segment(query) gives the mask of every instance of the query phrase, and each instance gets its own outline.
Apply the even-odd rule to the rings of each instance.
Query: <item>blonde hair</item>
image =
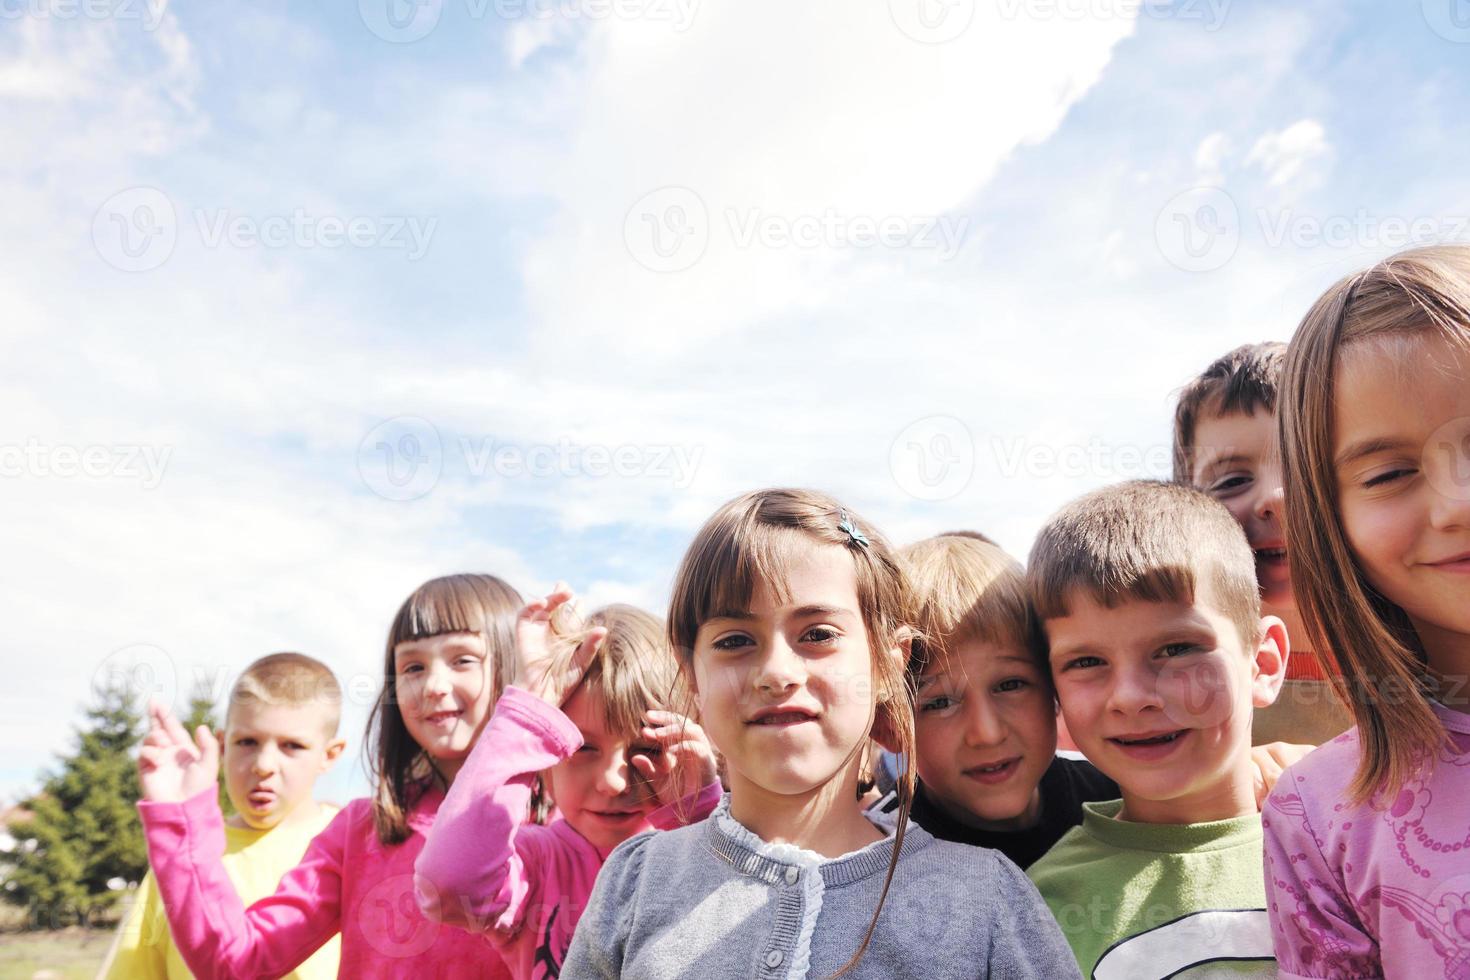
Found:
[[[686,552],[675,577],[668,625],[671,644],[687,670],[691,663],[699,627],[710,619],[746,613],[757,584],[766,584],[785,602],[786,571],[794,560],[816,548],[839,547],[852,557],[856,574],[859,608],[868,636],[878,697],[877,716],[892,734],[896,749],[911,759],[914,741],[913,691],[905,676],[905,667],[886,652],[906,645],[913,635],[908,588],[903,571],[882,535],[856,514],[822,492],[800,489],[767,489],[747,493],[723,505],[701,528]],[[891,860],[874,915],[857,950],[836,976],[844,975],[858,964],[870,944],[900,856],[914,791],[913,766],[906,766],[898,781],[899,810]]]
[[[1046,646],[1026,585],[1024,572],[1019,563],[993,542],[973,532],[951,532],[922,540],[906,547],[899,552],[913,595],[914,622],[918,635],[913,641],[908,673],[917,677],[931,662],[946,655],[956,644],[970,640],[1024,648],[1046,673]]]
[[[1192,485],[1196,429],[1202,417],[1235,414],[1253,415],[1259,410],[1275,413],[1286,346],[1279,342],[1264,342],[1240,346],[1216,359],[1198,376],[1181,389],[1175,408],[1172,445],[1173,480]]]
[[[337,678],[326,665],[311,657],[296,652],[279,652],[257,659],[245,669],[232,687],[226,711],[225,725],[228,729],[234,707],[254,704],[281,705],[293,707],[320,706],[323,725],[329,739],[336,735],[340,721],[342,694]]]
[[[1202,491],[1178,484],[1141,480],[1099,489],[1068,504],[1045,524],[1032,547],[1027,574],[1038,617],[1043,621],[1067,616],[1070,592],[1079,588],[1109,609],[1131,600],[1194,602],[1201,577],[1209,583],[1216,608],[1234,623],[1244,644],[1251,645],[1260,640],[1261,608],[1253,555],[1243,531],[1225,507]]]
[[[591,629],[601,627],[607,630],[606,638],[582,674],[577,690],[586,690],[597,698],[608,732],[627,734],[638,732],[645,724],[644,713],[651,709],[661,709],[679,703],[681,677],[678,663],[669,648],[667,631],[663,621],[650,613],[627,604],[611,604],[595,611],[560,639],[562,648],[555,654],[564,665],[569,662]]]
[[[1294,591],[1301,620],[1316,651],[1332,651],[1341,675],[1333,679],[1340,697],[1351,707],[1357,726],[1361,755],[1349,794],[1359,803],[1381,788],[1394,792],[1431,757],[1447,735],[1427,703],[1425,652],[1404,610],[1370,585],[1349,544],[1339,509],[1333,426],[1337,364],[1345,347],[1377,338],[1435,337],[1470,348],[1470,246],[1436,246],[1405,251],[1334,284],[1309,310],[1290,343],[1284,371],[1279,422],[1286,501],[1286,534],[1292,562]],[[1418,696],[1383,696],[1384,689]]]
[[[407,816],[422,790],[423,782],[437,772],[432,760],[410,735],[403,720],[396,693],[394,651],[399,643],[454,632],[476,632],[485,642],[493,706],[514,674],[515,620],[523,601],[519,593],[501,579],[487,574],[457,574],[429,580],[417,588],[398,608],[388,633],[383,670],[383,686],[369,716],[366,740],[374,749],[368,764],[375,781],[374,819],[380,841],[386,845],[401,843],[409,837]]]

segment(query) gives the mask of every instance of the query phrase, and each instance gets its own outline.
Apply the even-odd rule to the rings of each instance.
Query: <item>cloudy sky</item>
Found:
[[[349,680],[351,756],[326,785],[338,800],[366,791],[356,751],[391,612],[420,580],[452,571],[493,571],[529,593],[566,577],[593,603],[625,599],[659,609],[689,534],[720,501],[757,485],[806,484],[833,491],[901,542],[958,526],[984,530],[1021,555],[1046,514],[1082,490],[1125,477],[1167,474],[1171,393],[1216,355],[1242,342],[1286,338],[1314,296],[1338,276],[1412,241],[1470,239],[1469,18],[1463,0],[1384,4],[1363,0],[382,0],[208,4],[157,0],[8,0],[0,6],[0,488],[5,505],[0,583],[12,629],[0,702],[0,803],[24,794],[67,741],[97,678],[122,671],[143,689],[181,700],[199,676],[222,692],[244,662],[280,648],[315,653]]]

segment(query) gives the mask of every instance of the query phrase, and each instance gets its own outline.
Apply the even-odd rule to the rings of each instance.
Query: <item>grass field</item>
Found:
[[[96,974],[109,948],[113,934],[112,930],[86,930],[77,927],[51,932],[0,932],[0,980],[91,980]]]

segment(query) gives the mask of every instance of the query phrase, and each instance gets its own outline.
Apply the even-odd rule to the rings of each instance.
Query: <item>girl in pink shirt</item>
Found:
[[[384,663],[384,682],[368,726],[376,786],[374,798],[354,800],[313,840],[300,864],[284,876],[276,893],[244,908],[223,869],[224,825],[217,800],[218,744],[207,728],[199,728],[193,740],[166,708],[151,705],[152,724],[138,761],[144,800],[139,804],[153,871],[167,911],[174,942],[194,975],[203,978],[277,978],[291,971],[334,934],[341,933],[340,978],[505,979],[505,964],[479,939],[422,917],[414,898],[413,866],[447,790],[466,760],[511,671],[520,595],[506,583],[490,575],[455,575],[426,582],[402,603],[390,628]]]
[[[1331,649],[1342,671],[1338,689],[1355,716],[1356,726],[1287,770],[1263,811],[1269,908],[1281,976],[1314,978],[1407,977],[1419,980],[1470,976],[1470,718],[1470,354],[1470,246],[1444,246],[1407,251],[1336,284],[1310,310],[1288,348],[1280,413],[1287,537],[1298,604],[1313,650]]]
[[[605,857],[623,840],[648,829],[667,829],[708,816],[722,797],[713,752],[699,725],[660,708],[676,690],[678,668],[660,619],[630,606],[612,605],[589,616],[585,630],[569,622],[560,634],[554,624],[570,619],[571,592],[559,586],[550,596],[530,602],[519,617],[516,680],[499,701],[484,735],[449,791],[417,864],[419,906],[427,917],[485,935],[499,950],[514,978],[555,978]],[[527,817],[538,775],[560,813],[547,826],[532,825]]]

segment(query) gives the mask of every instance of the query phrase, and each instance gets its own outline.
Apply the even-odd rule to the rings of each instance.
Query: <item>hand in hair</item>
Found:
[[[713,747],[701,726],[687,717],[672,711],[650,710],[645,713],[647,722],[641,733],[644,738],[659,744],[661,750],[656,756],[641,753],[630,756],[631,765],[650,783],[661,807],[673,804],[716,781],[717,765]]]
[[[568,656],[565,652],[568,640],[575,638],[576,629],[572,589],[559,581],[548,596],[531,600],[518,613],[516,625],[517,639],[515,685],[532,693],[556,707],[561,707],[573,692],[607,634],[606,627],[594,627],[588,630]]]
[[[220,745],[207,726],[200,725],[192,739],[171,711],[151,699],[149,705],[150,728],[143,741],[138,763],[143,798],[150,802],[177,802],[189,799],[217,783],[220,761]]]
[[[1265,745],[1254,747],[1251,752],[1252,761],[1255,767],[1254,784],[1257,808],[1261,808],[1285,769],[1301,759],[1317,746],[1279,742],[1274,742]]]

